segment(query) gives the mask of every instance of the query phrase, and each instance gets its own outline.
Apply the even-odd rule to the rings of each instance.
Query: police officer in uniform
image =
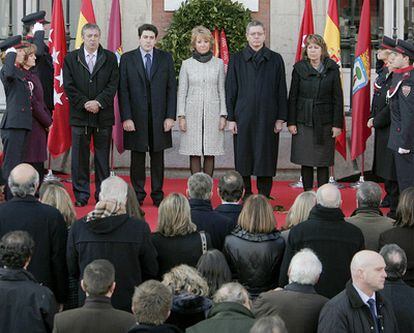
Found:
[[[0,78],[4,87],[6,98],[6,110],[4,114],[0,125],[3,148],[3,161],[2,170],[3,176],[6,182],[11,171],[14,167],[23,162],[26,140],[32,127],[32,115],[30,103],[30,88],[25,78],[25,74],[20,67],[24,58],[24,52],[22,49],[28,44],[22,43],[22,38],[20,35],[11,37],[0,43],[1,58],[3,63],[0,73]],[[8,187],[6,189],[6,200],[11,199],[12,195]]]
[[[395,217],[396,209],[398,202],[398,185],[396,175],[393,151],[387,147],[391,122],[389,105],[387,102],[386,94],[391,84],[393,67],[389,63],[389,59],[391,51],[396,45],[396,40],[385,36],[384,37],[377,53],[377,72],[378,76],[374,84],[374,93],[372,102],[371,113],[367,126],[375,128],[374,161],[372,169],[374,174],[380,177],[384,180],[386,195],[382,203],[382,207],[391,207],[388,216]]]
[[[44,40],[45,34],[44,25],[51,23],[45,20],[46,11],[37,11],[39,12],[32,13],[25,16],[21,19],[24,25],[24,31],[26,35],[26,40],[31,43],[35,44],[37,48],[36,55],[36,65],[33,70],[39,77],[42,84],[44,100],[46,105],[50,112],[52,112],[54,108],[53,95],[53,79],[54,71],[52,58],[49,53],[49,49]]]
[[[387,93],[387,97],[390,104],[391,118],[390,137],[389,135],[388,147],[393,151],[398,183],[400,192],[409,187],[414,186],[414,74],[413,70],[414,52],[414,46],[412,43],[398,39],[396,47],[392,50],[389,64],[395,68],[391,85]]]

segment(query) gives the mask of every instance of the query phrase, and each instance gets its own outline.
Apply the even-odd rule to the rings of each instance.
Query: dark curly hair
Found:
[[[14,269],[18,269],[23,268],[28,259],[32,256],[34,247],[34,242],[31,236],[27,232],[23,231],[13,231],[6,234],[1,238],[0,245],[0,261],[2,265],[8,268]]]

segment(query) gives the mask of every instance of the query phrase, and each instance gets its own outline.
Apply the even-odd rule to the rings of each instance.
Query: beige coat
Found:
[[[181,140],[179,153],[185,155],[224,155],[224,131],[219,131],[219,126],[220,116],[227,116],[225,100],[225,91],[224,84],[225,80],[224,71],[224,65],[222,60],[214,57],[210,61],[202,63],[192,58],[185,60],[182,64],[179,77],[179,83],[177,107],[177,116],[185,116],[187,125],[187,132],[181,132]]]

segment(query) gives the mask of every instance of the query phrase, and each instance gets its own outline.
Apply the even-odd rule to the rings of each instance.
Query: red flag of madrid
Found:
[[[305,7],[303,14],[302,21],[300,29],[299,37],[298,41],[296,54],[295,61],[296,62],[300,61],[302,57],[302,51],[305,45],[304,43],[307,36],[314,33],[314,27],[313,18],[312,5],[311,0],[306,0]]]
[[[64,18],[62,4],[62,0],[55,0],[53,4],[49,42],[49,47],[51,55],[53,59],[54,75],[54,101],[53,124],[48,137],[48,147],[51,155],[55,157],[63,153],[69,149],[71,145],[71,134],[69,122],[69,105],[63,86],[63,75],[62,70],[64,59],[67,53],[66,44]]]
[[[354,160],[366,150],[366,142],[372,131],[367,126],[370,110],[370,85],[371,41],[370,18],[370,0],[364,0],[361,12],[361,19],[358,35],[358,39],[355,54],[353,82],[352,115],[351,152],[351,159]]]

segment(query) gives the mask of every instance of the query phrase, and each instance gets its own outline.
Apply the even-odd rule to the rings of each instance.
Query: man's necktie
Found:
[[[94,59],[95,55],[93,54],[88,54],[89,59],[88,64],[88,68],[90,73],[92,74],[94,67]]]
[[[366,302],[369,304],[369,307],[374,324],[375,332],[379,333],[378,319],[376,313],[375,309],[376,305],[375,304],[375,300],[371,298]]]
[[[149,81],[151,77],[151,69],[152,65],[151,56],[148,52],[145,56],[146,62],[145,61],[145,66],[146,74]]]

